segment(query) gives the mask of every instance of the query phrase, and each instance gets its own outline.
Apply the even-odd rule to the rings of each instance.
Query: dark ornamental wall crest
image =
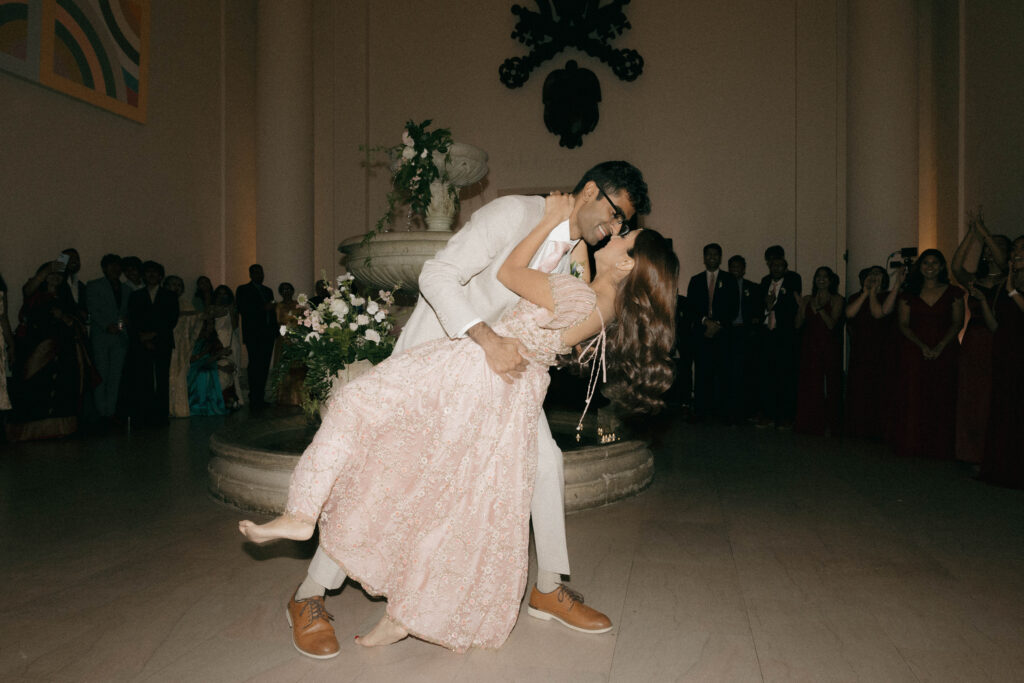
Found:
[[[511,11],[518,19],[511,37],[530,49],[525,56],[508,58],[499,68],[499,78],[509,89],[521,87],[535,69],[567,48],[575,48],[609,65],[615,75],[625,81],[633,81],[642,74],[644,59],[635,49],[615,49],[608,43],[631,27],[622,9],[631,0],[612,0],[604,5],[601,0],[536,0],[537,12],[514,4]],[[564,69],[555,70],[546,78],[543,89],[544,119],[548,130],[559,137],[561,146],[572,148],[582,145],[582,136],[594,130],[598,120],[598,104],[601,100],[600,85],[595,74],[570,59]]]

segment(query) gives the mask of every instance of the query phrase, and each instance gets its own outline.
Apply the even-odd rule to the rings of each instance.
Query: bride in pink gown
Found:
[[[548,275],[526,267],[550,231],[569,215],[571,196],[549,196],[542,221],[511,253],[497,275],[500,282],[523,298],[494,327],[498,334],[519,339],[527,350],[528,368],[518,380],[507,384],[488,367],[483,350],[469,339],[429,341],[392,357],[332,396],[322,425],[293,473],[285,514],[264,525],[241,521],[240,531],[256,543],[278,538],[307,539],[319,520],[320,546],[370,594],[388,596],[387,615],[360,644],[387,644],[410,634],[461,653],[470,647],[497,648],[506,640],[517,618],[527,576],[530,505],[536,467],[537,425],[549,380],[548,367],[588,338],[585,354],[597,374],[607,358],[611,383],[605,393],[634,411],[660,407],[660,394],[672,383],[670,353],[678,261],[663,236],[646,229],[615,238],[594,254],[598,272],[590,285],[567,274]],[[604,324],[619,321],[606,335]]]

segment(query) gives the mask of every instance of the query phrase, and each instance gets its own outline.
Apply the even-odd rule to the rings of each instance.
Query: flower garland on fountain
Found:
[[[451,149],[454,144],[450,129],[444,128],[427,130],[432,122],[429,118],[418,124],[411,120],[407,121],[402,134],[402,143],[392,146],[380,146],[369,148],[368,153],[382,153],[389,159],[392,173],[392,190],[386,195],[387,209],[367,238],[371,238],[373,234],[383,232],[393,221],[393,213],[398,204],[405,202],[409,204],[410,218],[414,214],[424,216],[428,226],[439,221],[445,225],[439,229],[448,229],[459,206],[458,189],[451,183],[447,169],[452,163]]]
[[[279,361],[275,368],[275,384],[283,381],[291,367],[298,365],[306,368],[302,406],[305,413],[311,417],[316,417],[331,391],[337,384],[355,379],[361,371],[379,363],[391,355],[395,345],[394,322],[390,308],[394,301],[392,292],[380,290],[376,299],[352,291],[353,275],[347,274],[337,277],[336,286],[327,286],[328,295],[320,304],[315,304],[303,293],[295,298],[299,306],[295,323],[281,326],[280,333],[283,339]]]

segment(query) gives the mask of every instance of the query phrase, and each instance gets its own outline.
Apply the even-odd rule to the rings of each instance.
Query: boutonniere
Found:
[[[743,292],[744,296],[750,296],[750,292],[749,289],[744,289]]]
[[[583,275],[583,267],[581,263],[575,261],[571,262],[569,271],[571,275],[579,279],[581,279]]]
[[[780,287],[779,292],[781,294],[785,294],[786,292],[785,288],[784,287]]]
[[[717,287],[720,288],[722,288],[723,284],[721,280],[720,279],[717,283]]]

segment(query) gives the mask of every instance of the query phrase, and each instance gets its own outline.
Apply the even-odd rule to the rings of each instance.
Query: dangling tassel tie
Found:
[[[606,363],[606,333],[601,314],[599,309],[595,308],[601,320],[602,325],[600,333],[591,340],[581,351],[579,355],[579,362],[584,365],[591,363],[591,371],[584,410],[581,416],[576,429],[576,441],[580,442],[584,419],[599,382],[607,382]],[[600,376],[597,372],[600,367]]]

